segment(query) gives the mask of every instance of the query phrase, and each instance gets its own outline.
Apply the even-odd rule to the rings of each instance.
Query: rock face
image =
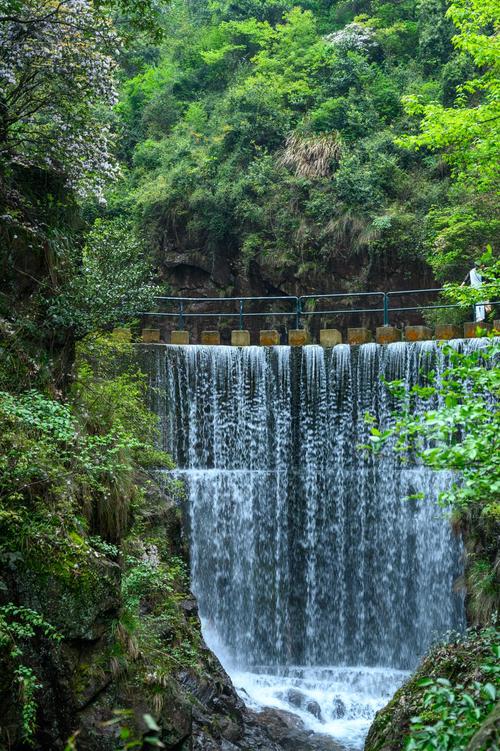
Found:
[[[15,567],[2,575],[8,587],[5,599],[42,614],[64,636],[59,643],[41,634],[23,644],[24,662],[30,667],[42,689],[36,691],[37,721],[32,747],[36,751],[63,751],[72,737],[77,751],[117,751],[120,733],[126,732],[145,749],[154,747],[141,741],[151,732],[151,720],[158,726],[153,735],[170,751],[340,751],[331,739],[306,733],[299,718],[272,710],[256,713],[246,708],[219,662],[203,643],[197,609],[186,578],[175,580],[186,554],[180,514],[168,492],[149,486],[143,506],[137,513],[137,525],[123,541],[120,556],[99,555],[85,575],[93,583],[83,585],[80,577],[73,582]],[[19,693],[7,651],[0,648],[0,750],[25,751]],[[155,569],[172,573],[167,588],[154,589]],[[139,618],[131,626],[130,597],[138,586],[135,604]],[[297,705],[317,715],[315,705],[300,694]],[[152,568],[153,587],[147,590],[140,577]],[[138,562],[131,575],[123,561],[133,554]],[[188,643],[190,651],[182,651],[182,645]]]
[[[277,743],[279,748],[289,751],[331,751],[344,751],[344,748],[330,737],[325,735],[312,733],[304,728],[304,724],[296,715],[279,709],[267,708],[256,715],[256,720],[264,727],[271,738]]]
[[[327,264],[305,264],[298,258],[288,264],[277,264],[263,253],[247,264],[242,255],[234,248],[221,253],[197,252],[187,247],[166,244],[157,250],[160,279],[168,284],[172,295],[183,297],[237,297],[296,296],[337,292],[368,291],[392,289],[415,289],[435,286],[429,267],[425,264],[415,262],[410,270],[406,261],[397,258],[387,259],[385,264],[373,264],[368,256],[361,258],[357,256],[338,258]],[[374,327],[382,324],[382,313],[356,315],[310,316],[306,321],[311,337],[318,339],[320,327],[344,328],[348,326],[363,326]],[[249,329],[252,343],[258,343],[259,329],[275,329],[286,338],[286,329],[293,326],[293,314],[289,318],[285,316],[245,318],[245,328]],[[190,318],[188,325],[192,343],[199,342],[203,324],[218,322],[222,344],[230,344],[230,326],[222,325],[223,318]],[[188,309],[192,312],[237,312],[237,305],[232,310],[217,303],[201,303]],[[162,335],[165,341],[170,341],[170,331],[176,328],[176,318],[161,321]],[[268,310],[273,306],[263,307],[263,303],[245,303],[246,312]],[[407,307],[422,305],[422,294],[406,298]],[[420,319],[418,312],[405,312],[401,320],[418,323]],[[380,307],[380,298],[370,298],[369,305],[353,304],[353,308]],[[354,299],[348,298],[335,304],[337,309],[346,308]],[[290,306],[273,302],[274,309],[289,312]],[[236,318],[229,318],[225,322],[234,323]]]

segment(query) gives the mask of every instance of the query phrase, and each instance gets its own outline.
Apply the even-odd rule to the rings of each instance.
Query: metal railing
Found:
[[[162,305],[173,305],[176,309],[172,311],[153,311],[139,312],[138,315],[151,316],[158,318],[178,318],[178,330],[184,330],[186,319],[195,318],[237,318],[240,331],[244,329],[245,318],[258,317],[294,317],[296,329],[300,329],[303,317],[331,315],[380,314],[384,325],[390,325],[391,317],[396,313],[421,312],[442,309],[460,309],[460,304],[447,303],[411,305],[406,304],[394,305],[393,300],[398,297],[438,294],[443,292],[443,288],[426,288],[422,289],[361,292],[339,292],[328,294],[293,296],[186,297],[162,296],[154,298]],[[290,308],[287,310],[249,310],[248,307],[260,302],[275,303]],[[193,306],[215,303],[223,307],[231,303],[235,304],[236,310],[227,309],[192,311]],[[322,303],[332,301],[334,306],[336,301],[341,302],[341,306],[315,309],[315,305],[318,301]],[[499,301],[490,301],[486,303],[477,303],[472,306],[473,318],[476,306],[484,304],[492,305],[499,304]],[[349,307],[348,300],[360,300],[362,307]],[[375,307],[369,306],[370,299],[375,302]]]

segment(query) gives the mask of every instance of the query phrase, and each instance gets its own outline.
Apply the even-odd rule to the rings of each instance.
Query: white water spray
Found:
[[[463,602],[452,585],[460,570],[460,544],[453,537],[443,511],[433,501],[451,482],[450,476],[418,466],[403,466],[394,456],[382,457],[358,450],[369,439],[368,413],[382,429],[393,421],[394,403],[381,379],[403,379],[409,389],[427,369],[442,371],[445,362],[437,344],[429,343],[350,346],[289,348],[176,346],[155,347],[154,381],[165,446],[173,454],[187,485],[192,581],[207,640],[224,664],[247,703],[296,711],[311,729],[332,735],[351,748],[359,748],[374,712],[384,704],[436,635],[463,624]],[[403,500],[422,493],[426,500]]]

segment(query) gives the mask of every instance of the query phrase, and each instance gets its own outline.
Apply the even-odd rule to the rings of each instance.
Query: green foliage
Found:
[[[476,196],[465,193],[461,190],[455,189],[452,194],[454,205],[443,208],[433,208],[429,213],[427,219],[429,240],[433,246],[433,252],[429,255],[428,260],[437,278],[441,281],[453,279],[461,281],[466,273],[485,252],[485,248],[500,235],[500,217],[497,212],[497,197],[483,194]]]
[[[433,371],[428,374],[426,385],[415,385],[409,394],[405,394],[404,385],[397,381],[388,386],[400,400],[401,410],[396,417],[394,426],[382,433],[373,428],[371,442],[376,446],[382,445],[395,436],[394,449],[405,454],[417,454],[425,464],[435,469],[457,470],[461,472],[460,480],[441,496],[443,503],[460,512],[472,506],[479,508],[482,515],[500,519],[500,458],[497,450],[500,427],[500,370],[495,366],[500,350],[500,345],[493,340],[486,348],[463,354],[448,345],[443,347],[443,354],[449,361],[438,382]],[[419,408],[414,408],[418,400]]]
[[[494,627],[482,632],[480,639],[489,649],[489,654],[479,667],[478,672],[485,680],[473,679],[464,684],[450,681],[446,678],[423,678],[418,681],[417,685],[426,689],[421,704],[420,715],[411,718],[411,732],[405,744],[405,751],[430,751],[434,749],[441,751],[465,751],[469,746],[469,742],[496,705],[500,686],[500,641],[498,632]]]
[[[139,501],[142,492],[137,485],[139,466],[168,463],[168,458],[153,447],[156,436],[156,419],[145,407],[145,380],[133,362],[130,344],[94,337],[80,346],[71,403],[63,403],[36,391],[14,395],[3,391],[0,395],[1,452],[0,467],[0,523],[2,531],[1,555],[7,556],[20,549],[24,563],[30,561],[39,568],[73,579],[91,552],[90,542],[83,535],[86,525],[109,541],[117,541],[127,528],[131,507]]]
[[[0,392],[0,559],[6,580],[0,580],[0,591],[12,597],[12,582],[20,578],[32,598],[48,593],[48,601],[40,607],[56,619],[60,634],[34,609],[11,603],[0,608],[0,658],[6,686],[19,693],[19,723],[25,743],[36,742],[37,694],[43,687],[36,655],[46,640],[58,642],[72,626],[72,618],[90,619],[101,595],[120,597],[118,563],[123,566],[121,615],[112,634],[106,635],[111,670],[118,675],[130,662],[137,680],[143,685],[146,666],[153,677],[146,682],[152,708],[159,707],[173,665],[194,665],[198,662],[197,633],[184,618],[177,601],[186,596],[187,577],[185,564],[174,556],[145,558],[144,539],[146,535],[143,511],[149,484],[145,472],[148,466],[172,466],[169,457],[156,449],[157,419],[146,408],[146,379],[137,366],[131,343],[95,334],[79,343],[74,369],[74,380],[65,402],[34,390],[15,394]],[[123,726],[120,738],[130,748],[141,747]],[[141,531],[141,539],[131,532],[134,521]],[[154,504],[165,503],[165,497],[155,497]],[[61,596],[62,608],[50,597]],[[150,742],[159,740],[151,727]],[[67,745],[77,747],[77,736]],[[67,622],[64,607],[70,607]]]
[[[150,684],[154,695],[162,685],[162,674],[167,676],[170,670],[180,665],[186,667],[196,667],[199,661],[199,635],[189,627],[178,607],[178,602],[186,597],[186,592],[189,588],[187,569],[183,560],[175,556],[160,556],[158,544],[152,543],[146,546],[140,558],[130,554],[126,559],[126,568],[122,583],[123,610],[120,625],[137,643],[137,651],[147,663],[148,669],[152,671]]]
[[[455,80],[453,103],[434,100],[430,102],[417,92],[404,97],[406,112],[413,118],[419,118],[419,128],[416,134],[406,135],[397,139],[398,144],[418,150],[439,151],[450,168],[459,188],[454,202],[443,210],[436,207],[431,212],[431,222],[437,224],[429,261],[441,279],[449,279],[449,274],[460,274],[476,254],[483,252],[487,242],[498,248],[498,234],[500,218],[498,207],[500,120],[500,58],[499,49],[500,9],[497,0],[452,0],[445,16],[452,21],[456,32],[452,39],[457,52],[455,59],[450,61],[446,73],[451,73],[451,63],[462,69]]]
[[[498,303],[500,302],[500,259],[494,259],[491,246],[488,246],[486,252],[476,260],[476,263],[481,263],[481,267],[480,271],[482,279],[482,286],[479,288],[449,284],[445,285],[445,298],[461,306],[466,309],[470,309],[473,304],[488,301]],[[487,309],[492,312],[491,305],[486,305]]]
[[[73,270],[57,296],[49,303],[48,310],[53,325],[72,329],[79,338],[88,333],[131,320],[139,311],[152,309],[155,295],[159,293],[159,288],[152,283],[151,268],[142,243],[137,237],[131,222],[118,218],[105,220],[97,219],[87,236],[81,257],[81,266]]]
[[[433,645],[415,672],[397,692],[386,707],[378,713],[369,731],[366,743],[366,751],[380,751],[384,748],[426,751],[458,751],[466,748],[470,751],[491,751],[498,745],[498,704],[492,708],[493,687],[497,695],[499,688],[499,657],[500,633],[490,622],[484,629],[469,628],[463,633],[450,633]]]
[[[61,637],[51,625],[44,620],[40,614],[31,609],[10,603],[0,607],[0,654],[13,664],[13,679],[18,688],[21,707],[21,723],[23,740],[29,745],[33,745],[36,726],[36,715],[37,711],[36,692],[42,688],[32,668],[23,661],[24,651],[27,641],[34,639],[40,632],[45,638],[55,641],[60,641]]]
[[[123,85],[118,111],[123,135],[124,157],[132,168],[117,200],[136,207],[137,216],[161,264],[165,251],[241,260],[241,274],[255,261],[271,276],[282,270],[308,287],[332,274],[357,277],[355,284],[366,286],[371,275],[384,276],[389,270],[407,274],[409,256],[417,269],[436,242],[438,220],[456,209],[455,197],[449,192],[449,182],[434,158],[411,155],[395,146],[394,136],[408,129],[410,122],[400,103],[405,92],[428,100],[444,98],[444,81],[439,67],[456,58],[451,41],[453,28],[440,1],[391,5],[379,3],[356,8],[365,15],[356,17],[336,4],[316,2],[274,13],[278,3],[212,4],[210,10],[178,0],[165,27],[165,41],[152,65],[145,60],[140,72]],[[477,232],[477,242],[491,241],[491,214],[485,206],[484,232]],[[445,274],[456,274],[465,256],[458,252],[457,262],[449,263]],[[457,66],[447,69],[446,92],[451,91]],[[463,245],[470,244],[469,219]],[[338,149],[321,148],[334,141]]]
[[[496,0],[455,0],[450,4],[447,14],[454,24],[458,32],[453,38],[453,43],[461,53],[470,56],[478,71],[476,76],[460,85],[457,91],[457,99],[454,107],[445,107],[438,103],[422,104],[416,96],[405,98],[408,114],[422,116],[421,134],[403,139],[404,143],[417,148],[428,147],[445,151],[445,158],[451,165],[457,178],[477,191],[497,190],[498,184],[498,171],[500,131],[499,79],[500,61],[498,34],[500,27],[500,10]]]
[[[130,726],[134,724],[134,713],[130,710],[124,709],[116,710],[113,711],[113,718],[103,723],[103,727],[110,728],[117,726],[119,729],[120,750],[127,751],[142,749],[146,746],[148,748],[163,748],[165,747],[158,737],[162,730],[150,714],[143,714],[143,721],[147,728],[147,732],[138,737],[137,733],[130,729]],[[65,751],[76,751],[76,746],[71,744],[71,738]]]

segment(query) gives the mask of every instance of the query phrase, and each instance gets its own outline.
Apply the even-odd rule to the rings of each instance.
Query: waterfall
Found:
[[[370,429],[365,416],[369,415],[381,429],[391,424],[396,406],[382,380],[402,379],[409,389],[429,370],[442,372],[446,359],[435,342],[324,348],[155,346],[149,367],[156,387],[154,399],[161,420],[164,445],[171,452],[186,483],[190,539],[192,587],[197,598],[206,636],[249,701],[290,708],[289,687],[300,687],[302,694],[320,704],[320,714],[291,702],[311,727],[335,734],[349,746],[359,747],[361,732],[390,689],[398,685],[436,635],[463,625],[463,601],[452,585],[460,571],[460,543],[453,536],[443,510],[434,501],[452,482],[451,476],[413,463],[404,464],[394,454],[376,455],[359,447],[367,443]],[[462,348],[479,344],[458,341],[453,345]]]

